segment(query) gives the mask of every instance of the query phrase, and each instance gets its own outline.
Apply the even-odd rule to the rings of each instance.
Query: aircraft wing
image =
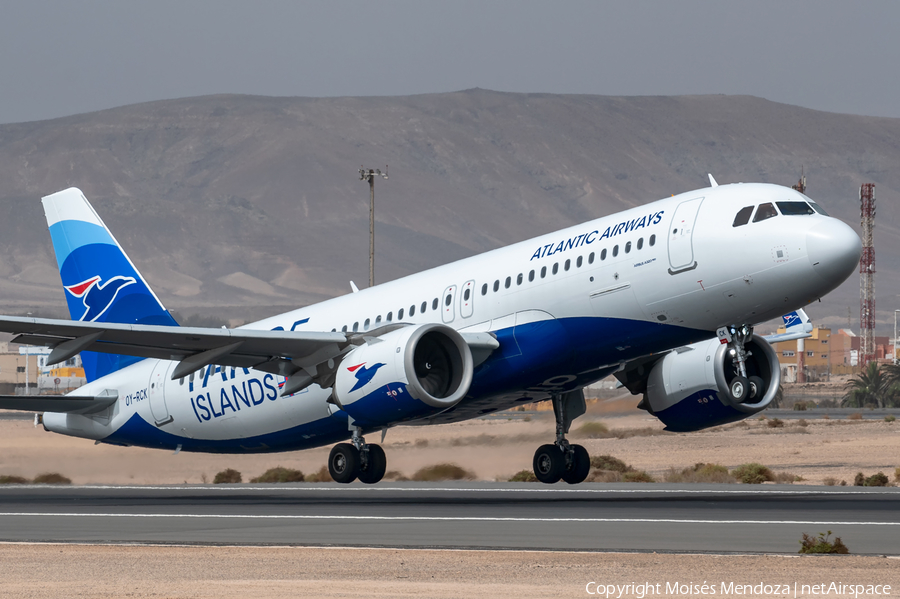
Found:
[[[46,412],[88,414],[98,412],[112,405],[118,399],[118,392],[111,390],[107,390],[96,396],[71,395],[63,396],[30,396],[0,395],[0,409],[36,412]]]
[[[364,342],[342,333],[253,330],[249,329],[224,329],[105,323],[0,316],[0,331],[18,334],[12,342],[30,345],[42,345],[54,348],[48,359],[48,365],[61,362],[82,351],[89,351],[177,361],[182,362],[172,371],[172,379],[179,378],[209,364],[256,369],[287,377],[302,368],[310,368],[340,354],[349,346]]]

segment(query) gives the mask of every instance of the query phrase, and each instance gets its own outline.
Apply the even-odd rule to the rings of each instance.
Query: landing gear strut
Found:
[[[375,484],[383,478],[386,470],[386,457],[384,451],[379,445],[366,443],[359,427],[353,427],[351,443],[340,443],[333,448],[329,456],[328,465],[329,473],[335,482],[346,484],[350,483],[357,479],[366,484]]]
[[[742,403],[761,396],[764,390],[764,381],[758,376],[748,376],[746,365],[747,360],[752,354],[744,345],[753,337],[753,327],[746,325],[740,326],[722,327],[717,332],[719,338],[728,344],[729,350],[736,375],[728,384],[728,392],[732,400],[738,403]]]
[[[590,469],[590,458],[585,448],[579,445],[571,445],[566,438],[572,421],[585,412],[585,406],[583,392],[579,390],[574,392],[554,395],[552,399],[556,421],[556,443],[543,445],[535,452],[533,460],[534,474],[539,481],[549,484],[556,483],[561,479],[570,484],[577,484],[584,481]]]

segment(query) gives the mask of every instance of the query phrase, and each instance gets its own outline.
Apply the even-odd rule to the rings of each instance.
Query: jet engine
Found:
[[[471,350],[459,333],[449,327],[437,323],[417,326],[408,326],[377,337],[366,338],[366,343],[346,354],[338,366],[333,389],[333,397],[338,406],[353,418],[356,425],[364,427],[378,427],[429,416],[455,406],[468,392],[473,376],[473,360]]]
[[[731,347],[715,339],[698,343],[671,351],[653,365],[647,378],[643,401],[638,406],[647,410],[666,424],[666,430],[683,432],[698,430],[743,419],[766,408],[777,394],[782,379],[777,355],[767,341],[755,334],[744,346],[751,353],[745,362],[751,390],[738,400],[729,390],[729,384],[738,376]]]

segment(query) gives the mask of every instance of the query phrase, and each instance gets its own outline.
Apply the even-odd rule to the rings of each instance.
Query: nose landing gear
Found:
[[[540,446],[533,457],[533,471],[539,481],[549,484],[556,483],[561,479],[570,484],[577,484],[584,481],[590,471],[590,458],[586,449],[580,445],[571,445],[566,438],[572,421],[585,412],[585,405],[583,391],[579,390],[570,393],[554,395],[552,399],[556,421],[556,443]]]
[[[748,376],[746,365],[747,360],[753,353],[745,348],[745,344],[753,337],[753,327],[748,325],[722,327],[716,331],[720,340],[728,345],[734,369],[737,374],[728,384],[728,392],[732,400],[737,403],[743,403],[749,400],[754,399],[762,395],[764,391],[764,382],[760,376]]]
[[[342,443],[335,445],[329,455],[328,466],[329,473],[334,481],[343,484],[348,484],[357,479],[366,484],[375,484],[382,479],[386,471],[386,457],[384,451],[379,445],[366,443],[362,436],[359,427],[354,427],[351,443]]]

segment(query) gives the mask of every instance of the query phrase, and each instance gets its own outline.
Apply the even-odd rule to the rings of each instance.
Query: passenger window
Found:
[[[422,302],[421,306],[420,307],[420,313],[424,314],[427,308],[427,302]]]
[[[615,245],[613,248],[612,252],[612,256],[615,257],[618,255],[618,245]]]
[[[416,305],[412,305],[409,309],[409,316],[412,317],[414,316],[416,311],[415,306]]]
[[[627,243],[626,241],[625,247],[624,249],[625,253],[630,253],[631,247],[631,243],[629,240]]]
[[[547,270],[546,266],[543,266],[541,270],[541,278],[545,278]]]
[[[378,315],[375,320],[375,323],[376,325],[381,323],[382,318],[381,315]]]
[[[499,280],[495,280],[494,284],[493,285],[493,291],[496,292],[499,290],[499,286],[500,284]]]
[[[511,284],[511,277],[507,277],[505,280],[505,288],[509,288]]]
[[[452,296],[453,295],[449,294],[445,297],[445,306],[450,306],[450,305],[452,301]]]
[[[523,274],[519,273],[517,277],[517,285],[521,285],[522,284],[524,279]]]
[[[639,239],[637,243],[637,250],[641,250],[643,246],[643,238],[639,238]]]
[[[482,295],[486,295],[488,290],[488,286],[485,282],[482,287]]]
[[[400,309],[398,312],[398,320],[402,321],[404,316],[404,309]]]
[[[788,216],[797,215],[809,215],[814,214],[814,210],[805,202],[797,201],[792,201],[790,202],[787,201],[783,202],[775,202],[782,215]]]
[[[342,332],[346,333],[348,329],[347,325],[344,325],[342,328]]]
[[[583,257],[581,256],[580,255],[577,259],[576,263],[576,267],[580,268],[582,265],[583,261]]]
[[[464,301],[468,301],[470,297],[471,293],[471,290],[468,288],[466,288],[464,292]]]
[[[388,312],[386,316],[386,321],[391,323],[393,314],[392,312]]]
[[[358,332],[359,325],[358,321],[354,323],[352,329],[353,332]]]
[[[559,266],[559,264],[555,262],[552,268],[552,274],[557,274]]]
[[[368,330],[370,325],[370,319],[367,318],[364,322],[364,330]]]
[[[591,264],[594,262],[594,254],[592,251],[589,255],[588,259],[588,263]],[[605,249],[604,252],[605,254]]]
[[[567,271],[570,269],[571,260],[567,259],[564,264],[564,270]]]
[[[760,205],[757,210],[756,214],[753,219],[753,223],[759,222],[774,217],[779,216],[773,204],[771,203],[766,203]]]
[[[534,281],[535,275],[535,271],[533,270],[532,269],[529,273],[529,282],[530,282]]]
[[[748,206],[741,209],[737,214],[735,218],[732,226],[735,227],[741,226],[746,224],[749,222],[754,206]]]
[[[179,380],[179,384],[183,386],[184,384],[184,377],[181,377]]]
[[[655,244],[656,237],[654,233],[653,235],[650,236],[649,240],[649,244],[650,246],[654,246]]]
[[[434,298],[434,299],[432,303],[432,310],[437,310],[438,308],[439,301],[438,298]]]

